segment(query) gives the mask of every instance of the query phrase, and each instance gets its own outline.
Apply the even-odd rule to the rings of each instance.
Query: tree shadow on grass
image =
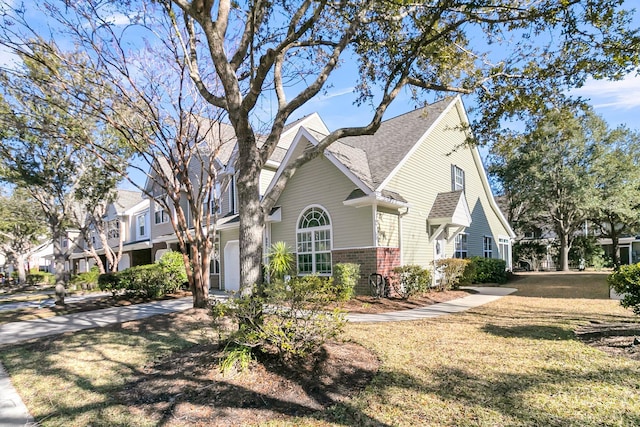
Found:
[[[576,336],[574,332],[561,327],[554,326],[538,325],[503,326],[492,324],[487,324],[481,328],[481,330],[492,335],[507,338],[522,338],[542,340],[574,340]]]

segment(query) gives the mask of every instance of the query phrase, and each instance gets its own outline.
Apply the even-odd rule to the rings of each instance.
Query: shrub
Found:
[[[332,288],[337,301],[347,301],[351,299],[355,293],[355,289],[359,279],[360,279],[360,265],[353,263],[338,263],[334,265],[333,272],[333,286]]]
[[[51,273],[37,270],[38,269],[32,269],[25,275],[25,281],[27,285],[37,285],[41,284],[48,285],[55,283],[55,275]],[[19,274],[15,271],[16,277]]]
[[[98,281],[100,274],[98,266],[93,266],[89,271],[77,274],[73,276],[70,282],[73,285],[79,286],[83,289],[95,289],[98,285]]]
[[[100,274],[98,278],[98,285],[99,289],[103,291],[112,292],[113,296],[116,296],[122,288],[120,286],[119,281],[120,281],[118,273],[108,272],[110,273]]]
[[[187,279],[182,255],[176,252],[168,252],[156,263],[131,267],[116,273],[109,273],[100,275],[98,279],[98,284],[100,289],[106,291],[110,291],[114,296],[122,292],[127,297],[159,298],[169,293],[177,291]]]
[[[264,286],[261,296],[254,295],[250,297],[231,298],[228,302],[214,304],[212,311],[213,316],[218,322],[229,316],[236,326],[226,338],[232,344],[231,348],[248,347],[264,352],[277,354],[283,360],[306,356],[315,352],[328,340],[337,336],[342,330],[345,323],[343,312],[339,310],[327,311],[326,306],[336,299],[332,290],[332,280],[313,276],[303,276],[286,282],[278,281]]]
[[[636,315],[640,315],[640,263],[636,264],[628,265],[622,265],[607,278],[607,282],[610,288],[624,297],[620,302],[623,307],[627,308],[631,308]]]
[[[273,243],[269,250],[267,255],[269,259],[268,263],[265,267],[265,271],[270,275],[270,281],[283,280],[286,275],[292,274],[294,267],[294,256],[292,252],[285,242],[280,241]]]
[[[474,273],[473,283],[496,283],[501,284],[506,283],[507,279],[506,267],[506,263],[503,259],[492,258],[474,257],[470,259],[474,265],[475,275]]]
[[[176,282],[171,280],[174,278],[158,263],[155,264],[143,265],[131,267],[117,273],[119,278],[118,285],[125,293],[129,297],[158,298],[175,289]]]
[[[180,252],[170,251],[163,254],[157,262],[166,276],[165,279],[167,283],[164,284],[165,293],[169,293],[177,291],[188,280],[183,256]]]
[[[396,293],[403,299],[408,299],[412,296],[426,292],[430,289],[431,279],[430,271],[423,268],[417,265],[407,265],[394,268],[393,270],[392,285]]]
[[[450,258],[440,259],[436,261],[436,269],[440,275],[440,279],[438,284],[438,288],[440,291],[444,291],[452,289],[457,289],[460,285],[461,281],[465,280],[465,273],[470,274],[468,267],[471,263],[469,259]],[[467,281],[470,276],[466,276]]]

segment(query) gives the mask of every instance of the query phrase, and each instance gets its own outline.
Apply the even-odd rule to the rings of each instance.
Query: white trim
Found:
[[[417,141],[401,161],[396,166],[386,178],[374,191],[378,192],[382,191],[389,183],[406,163],[415,153],[431,133],[453,107],[461,96],[457,95],[451,102],[434,121],[425,132]]]
[[[321,276],[330,276],[333,271],[333,255],[332,257],[334,236],[333,229],[333,221],[329,212],[324,206],[317,204],[312,204],[302,209],[295,224],[296,253],[297,275],[317,274]],[[300,228],[300,222],[307,212],[313,209],[321,210],[328,220],[329,224],[316,227]],[[314,231],[329,231],[329,249],[325,251],[316,251],[315,246],[315,235]],[[315,255],[318,254],[328,253],[331,259],[329,264],[330,272],[317,272],[316,260]],[[301,254],[311,254],[311,264],[312,272],[300,273],[299,262],[298,256]],[[299,235],[302,233],[309,233],[312,239],[308,242],[311,246],[311,252],[301,252],[297,249],[300,247],[299,242]]]
[[[319,141],[305,128],[301,126],[298,131],[287,152],[283,160],[271,181],[264,194],[269,194],[275,184],[287,166],[292,160],[293,154],[298,146],[303,140],[315,146],[319,145]],[[331,154],[326,150],[323,151],[324,156],[346,176],[360,189],[367,194],[371,193],[371,189],[367,186]]]
[[[336,251],[343,250],[350,250],[367,249],[386,248],[394,248],[396,247],[388,246],[362,246],[358,247],[353,247],[339,248],[335,248],[335,246],[332,250]]]

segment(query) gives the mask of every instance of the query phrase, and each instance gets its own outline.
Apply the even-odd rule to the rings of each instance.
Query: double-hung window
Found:
[[[492,258],[493,256],[493,238],[489,236],[484,236],[483,241],[483,252],[484,258]]]
[[[156,224],[160,224],[167,223],[169,220],[169,215],[167,211],[158,203],[154,203],[155,207],[154,216],[154,223]]]
[[[138,238],[147,237],[147,224],[146,226],[147,218],[147,213],[143,213],[136,216],[136,225],[138,234]]]
[[[455,165],[451,165],[451,173],[452,191],[464,190],[465,186],[465,174],[463,169]]]
[[[467,234],[459,233],[461,234],[456,235],[455,240],[455,245],[454,258],[468,258]]]
[[[301,275],[313,274],[324,275],[328,275],[332,274],[331,255],[332,242],[331,238],[332,232],[330,219],[326,211],[319,207],[311,207],[304,211],[298,223],[297,232],[297,259],[298,273]]]

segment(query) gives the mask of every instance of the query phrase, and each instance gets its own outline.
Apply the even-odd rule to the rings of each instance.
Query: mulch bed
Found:
[[[635,360],[640,361],[640,323],[594,323],[581,327],[575,331],[577,337],[586,344],[605,352],[610,355],[626,357]]]

